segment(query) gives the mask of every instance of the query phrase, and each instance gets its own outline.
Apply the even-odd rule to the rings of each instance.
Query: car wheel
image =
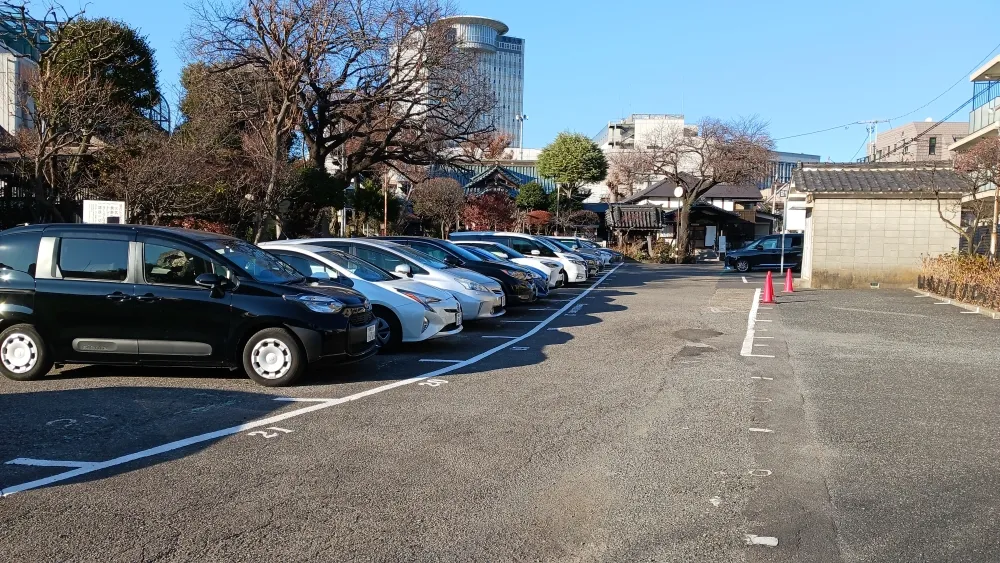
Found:
[[[561,272],[561,284],[562,286],[566,286],[569,284],[569,280],[567,272],[563,269]]]
[[[298,342],[288,330],[277,328],[268,328],[259,331],[248,340],[243,350],[243,363],[245,371],[252,380],[264,386],[275,387],[290,385],[304,373],[306,366],[304,354]]]
[[[33,326],[26,324],[20,324],[9,327],[0,334],[0,372],[7,378],[18,381],[28,381],[41,378],[51,369],[52,363],[44,342]]]
[[[380,348],[380,352],[391,352],[397,350],[402,341],[402,329],[401,324],[396,316],[390,310],[380,307],[372,308],[377,320],[376,335],[376,340]]]
[[[749,262],[745,259],[739,259],[736,263],[736,269],[740,272],[747,272],[750,270],[750,266]]]

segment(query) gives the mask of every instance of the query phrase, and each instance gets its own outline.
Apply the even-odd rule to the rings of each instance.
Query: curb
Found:
[[[952,305],[990,318],[994,320],[1000,319],[1000,311],[996,311],[969,304],[942,296],[938,294],[910,287],[910,290],[914,292],[927,297],[931,297],[943,300]]]

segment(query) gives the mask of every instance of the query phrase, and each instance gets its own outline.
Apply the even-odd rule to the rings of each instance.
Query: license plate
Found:
[[[503,296],[500,296],[500,307],[505,307],[505,295],[501,295]]]
[[[455,324],[458,326],[462,326],[462,321],[463,321],[462,317],[462,313],[458,312],[460,313],[456,313],[455,318]]]
[[[378,326],[374,324],[368,327],[367,326],[366,337],[366,342],[371,342],[375,340],[376,336],[376,326]]]

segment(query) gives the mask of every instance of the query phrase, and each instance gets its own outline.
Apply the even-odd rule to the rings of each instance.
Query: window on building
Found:
[[[929,139],[928,154],[931,155],[936,155],[936,150],[937,138],[935,137],[930,137]]]

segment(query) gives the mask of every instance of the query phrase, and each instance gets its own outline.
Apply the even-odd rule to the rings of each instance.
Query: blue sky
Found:
[[[943,9],[942,3],[925,0],[846,0],[811,2],[725,0],[620,0],[609,2],[563,0],[458,0],[459,12],[496,18],[510,26],[510,34],[526,39],[525,100],[525,147],[541,147],[561,131],[578,131],[592,137],[606,122],[633,113],[684,113],[689,123],[705,116],[724,118],[756,114],[768,121],[775,139],[860,120],[892,118],[918,108],[963,78],[962,82],[935,103],[895,123],[943,118],[973,95],[967,73],[1000,42],[1000,26],[995,23],[996,0],[963,0],[960,9]],[[90,0],[86,7],[89,15],[116,17],[142,29],[156,50],[165,92],[173,94],[181,65],[177,48],[190,16],[182,1]],[[844,129],[778,141],[779,150],[817,154],[837,161],[851,159],[866,138],[863,124]],[[967,107],[951,119],[967,121]]]

